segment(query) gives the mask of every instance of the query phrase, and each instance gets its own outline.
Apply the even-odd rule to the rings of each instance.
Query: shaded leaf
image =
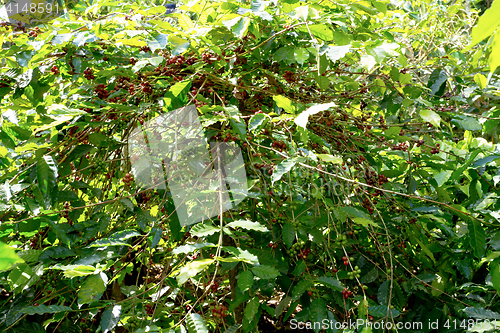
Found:
[[[262,279],[272,279],[276,278],[279,274],[279,271],[273,267],[264,265],[259,265],[261,266],[256,266],[251,269],[252,273],[256,276]]]
[[[245,272],[240,273],[238,278],[237,281],[238,288],[243,292],[244,292],[250,288],[253,284],[253,275],[250,270],[243,271]]]
[[[122,312],[122,306],[120,305],[113,305],[111,306],[106,308],[102,314],[100,326],[104,333],[107,333],[112,331],[116,326],[120,320],[120,316]]]
[[[101,273],[89,276],[85,281],[81,287],[78,293],[78,304],[86,304],[91,303],[100,299],[106,288],[107,278],[105,274],[102,271]]]
[[[44,305],[41,305],[37,306],[29,306],[25,308],[22,309],[21,312],[30,315],[39,314],[39,315],[47,313],[54,313],[71,311],[72,309],[71,308],[67,306],[55,305],[50,305],[48,306]]]
[[[335,291],[341,291],[344,289],[344,285],[338,280],[332,277],[324,276],[320,276],[316,281],[326,286]]]

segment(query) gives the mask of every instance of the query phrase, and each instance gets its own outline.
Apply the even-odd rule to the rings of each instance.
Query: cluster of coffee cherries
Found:
[[[350,279],[354,279],[354,277],[359,278],[360,278],[360,275],[361,271],[359,267],[357,266],[355,266],[354,271],[352,271],[348,272],[348,278]]]
[[[32,249],[36,249],[40,247],[40,240],[43,240],[42,234],[43,236],[44,232],[43,230],[39,230],[38,233],[33,236],[30,240],[30,248]]]
[[[388,127],[386,126],[384,117],[381,114],[379,117],[379,123],[382,129],[387,129]]]
[[[209,53],[203,53],[202,56],[202,60],[209,65],[211,65],[214,61],[212,59],[213,55]]]
[[[145,305],[146,311],[148,315],[149,315],[153,314],[154,310],[154,306],[153,308],[152,304],[149,303]]]
[[[353,293],[346,288],[344,288],[342,292],[343,295],[345,299],[349,298],[352,294]]]
[[[305,246],[305,242],[301,240],[292,245],[290,249],[288,250],[288,254],[291,256],[295,256],[302,252],[302,248]]]
[[[143,203],[147,203],[152,197],[152,193],[149,191],[147,192],[145,192],[141,193]]]
[[[95,87],[94,92],[97,94],[98,98],[105,100],[106,99],[109,97],[109,91],[106,90],[106,86],[103,84],[99,84]]]
[[[335,241],[335,243],[337,243],[338,244],[336,245],[343,246],[347,245],[348,241],[347,240],[347,236],[345,235],[338,235]]]
[[[116,131],[120,132],[124,130],[128,127],[128,123],[125,121],[119,121],[115,123],[115,127]]]
[[[274,224],[275,223],[283,223],[285,222],[285,218],[283,214],[281,213],[280,213],[277,218],[274,218],[270,221]]]
[[[397,144],[392,147],[392,150],[398,150],[406,152],[408,149],[407,143],[406,142],[402,142]]]
[[[152,87],[149,82],[145,81],[146,82],[141,82],[141,90],[145,93],[147,94],[151,94],[152,92]]]
[[[195,57],[191,57],[187,58],[183,55],[177,55],[179,56],[174,56],[167,60],[167,65],[169,65],[176,64],[180,66],[187,65],[192,65],[196,62],[196,58]]]
[[[39,27],[35,27],[34,30],[30,31],[29,36],[32,37],[37,37],[41,32]]]
[[[106,164],[105,162],[101,160],[97,160],[94,165],[94,169],[96,173],[102,173],[106,171]]]
[[[440,151],[440,145],[438,144],[436,144],[435,148],[432,148],[431,150],[431,154],[438,154]]]
[[[300,250],[300,251],[297,255],[297,257],[302,259],[306,260],[309,254],[311,253],[311,249],[309,248],[305,249]]]
[[[423,145],[425,141],[422,139],[421,139],[416,142],[416,146],[419,147]]]
[[[275,141],[272,143],[272,147],[278,149],[280,152],[286,149],[286,145],[284,141]]]
[[[53,65],[51,69],[51,71],[53,74],[54,75],[59,75],[60,72],[57,66],[58,65]]]
[[[84,72],[84,76],[87,80],[91,80],[96,78],[95,77],[93,74],[93,70],[91,68],[87,67],[84,71],[83,74]]]
[[[286,70],[283,75],[283,78],[289,83],[294,83],[296,80],[294,72],[287,70]]]
[[[268,245],[268,247],[275,249],[277,248],[278,244],[271,241]]]
[[[200,108],[205,105],[208,105],[208,103],[203,101],[200,101],[196,99],[195,98],[194,103],[196,107],[196,108]]]
[[[129,173],[126,173],[122,179],[122,181],[123,181],[125,185],[130,186],[130,184],[131,184],[133,180],[133,176]]]
[[[226,318],[228,314],[228,308],[223,305],[219,304],[215,304],[212,308],[212,312],[213,316],[216,320],[217,321],[226,321],[225,317]]]

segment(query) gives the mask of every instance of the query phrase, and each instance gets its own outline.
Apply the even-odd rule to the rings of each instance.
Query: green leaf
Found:
[[[205,321],[202,316],[197,313],[191,313],[187,316],[186,321],[189,333],[207,333],[209,332]]]
[[[261,266],[255,266],[251,268],[252,273],[256,276],[262,279],[272,279],[276,278],[279,274],[279,271],[273,267],[264,265],[259,265]]]
[[[191,228],[190,232],[193,236],[200,237],[211,235],[221,231],[220,228],[210,224],[205,224],[201,223],[196,225]]]
[[[223,248],[224,250],[229,252],[235,256],[235,258],[230,258],[234,260],[230,260],[232,261],[242,261],[251,264],[256,265],[260,264],[257,256],[251,253],[247,250],[243,250],[240,248],[232,247],[228,246],[224,246]],[[216,258],[222,261],[221,257]]]
[[[483,125],[476,119],[475,118],[463,115],[457,115],[457,118],[452,118],[451,122],[456,124],[459,128],[466,130],[473,131],[478,131],[483,129]]]
[[[97,269],[93,266],[87,265],[56,265],[51,267],[51,269],[63,270],[64,274],[65,277],[70,278],[84,276],[91,275],[95,274],[96,270]]]
[[[379,225],[375,223],[372,219],[362,218],[355,217],[357,218],[352,218],[353,222],[354,222],[361,225],[367,227],[365,226],[371,225],[375,227],[380,227]]]
[[[151,243],[150,248],[153,249],[158,244],[161,239],[163,231],[160,227],[153,227],[150,232],[149,235],[149,239]]]
[[[463,310],[468,316],[472,318],[485,319],[500,319],[500,313],[499,313],[481,308],[468,307]]]
[[[105,273],[101,272],[101,273],[89,276],[85,281],[81,287],[78,293],[78,304],[82,305],[83,304],[88,304],[99,300],[106,289],[107,279]]]
[[[354,217],[363,218],[369,220],[372,218],[369,215],[362,211],[356,208],[347,206],[349,207],[342,207],[341,210],[347,213],[351,218]],[[346,222],[344,221],[343,221],[341,222]]]
[[[360,278],[360,282],[364,284],[366,284],[370,283],[374,281],[378,278],[378,271],[377,267],[374,267],[374,268]]]
[[[293,299],[289,296],[286,296],[281,299],[280,303],[276,306],[275,311],[275,316],[277,317],[281,316],[281,315],[285,309],[289,306],[292,300]]]
[[[450,181],[453,181],[458,179],[458,178],[463,176],[464,171],[468,168],[479,153],[481,151],[478,149],[476,150],[475,150],[471,153],[466,162],[453,172],[452,177],[451,175]]]
[[[326,286],[335,291],[342,291],[344,288],[344,286],[339,280],[335,279],[332,277],[324,276],[320,276],[316,281]]]
[[[119,201],[127,208],[131,211],[134,211],[134,206],[133,202],[129,199],[128,198],[124,198]]]
[[[378,305],[376,306],[369,306],[368,309],[368,313],[373,316],[375,317],[382,318],[386,317],[388,315],[394,317],[400,316],[400,312],[396,309],[391,309],[386,305]]]
[[[151,222],[155,221],[155,218],[147,211],[142,211],[138,213],[136,217],[136,222],[139,227],[143,231],[145,231],[148,224]]]
[[[179,82],[175,83],[171,88],[170,86],[169,92],[172,93],[173,96],[178,97],[182,94],[185,95],[186,95],[190,88],[191,84],[191,80],[186,80]]]
[[[54,305],[50,305],[48,306],[44,305],[41,305],[37,306],[29,306],[25,308],[22,309],[21,312],[26,314],[31,315],[37,314],[40,315],[48,313],[52,313],[65,312],[72,311],[72,308],[68,307],[69,306]]]
[[[497,291],[497,292],[500,296],[500,259],[496,259],[489,264],[489,269],[491,276],[491,281],[493,286]]]
[[[195,244],[189,244],[180,246],[174,249],[173,248],[172,254],[185,254],[198,250],[202,248],[211,247],[216,247],[216,245],[212,243],[197,243]]]
[[[277,166],[273,172],[271,179],[273,184],[282,178],[283,175],[288,172],[295,166],[296,162],[296,158],[292,158],[290,159],[284,160]]]
[[[245,306],[244,317],[249,321],[255,320],[254,319],[255,317],[259,308],[260,303],[258,297],[253,297],[248,303],[246,307]]]
[[[301,48],[299,49],[295,49],[294,52],[294,57],[298,64],[302,65],[308,60],[309,56],[309,52],[305,48]]]
[[[14,264],[19,263],[23,263],[24,261],[23,259],[18,256],[13,248],[2,242],[0,242],[0,271],[3,271],[8,269]]]
[[[487,78],[483,75],[481,73],[477,73],[474,77],[474,82],[479,86],[481,90],[485,88],[486,88],[487,82]]]
[[[186,31],[193,28],[194,26],[193,22],[192,21],[189,16],[186,15],[181,13],[175,13],[174,15],[176,16],[179,23],[179,25],[182,29]]]
[[[284,223],[282,229],[282,235],[283,241],[287,248],[290,248],[293,244],[294,241],[296,237],[296,233],[291,223]]]
[[[467,222],[469,233],[470,244],[474,250],[474,254],[477,258],[481,258],[485,255],[486,245],[486,235],[484,229],[479,221],[472,219],[468,219],[468,224]]]
[[[20,257],[20,258],[26,262],[32,262],[37,261],[39,256],[42,254],[43,250],[37,250],[31,249],[29,250],[21,251],[16,254]],[[0,244],[0,253],[1,253],[5,252],[3,251]],[[0,271],[2,270],[0,267]]]
[[[311,24],[308,31],[307,27],[302,26],[296,30],[309,33],[309,30],[310,30],[313,36],[325,41],[332,41],[334,37],[332,30],[328,28],[329,27],[325,24]]]
[[[432,95],[438,96],[442,96],[446,87],[446,82],[448,78],[446,71],[443,70],[439,68],[436,68],[431,74],[429,78],[427,86],[431,91]],[[437,125],[432,124],[436,127]],[[424,119],[426,121],[430,121],[425,119]]]
[[[372,0],[372,3],[373,5],[376,9],[384,14],[386,13],[387,9],[387,5],[385,3],[377,1],[374,1]]]
[[[490,67],[490,72],[493,73],[500,64],[500,33],[496,32],[494,36],[492,45],[491,49],[491,53],[488,59],[488,60]]]
[[[340,59],[342,59],[350,50],[350,45],[344,45],[340,46],[328,46],[326,53],[327,57],[333,62],[335,62]]]
[[[441,172],[434,176],[434,178],[436,181],[438,186],[440,187],[450,178],[452,174],[452,170],[445,170]]]
[[[251,21],[249,17],[242,17],[236,24],[231,27],[231,30],[235,36],[235,37],[240,38],[242,38],[247,35],[249,27]]]
[[[37,176],[38,186],[44,198],[45,208],[49,208],[50,196],[52,190],[56,185],[56,181],[58,174],[58,168],[57,163],[52,156],[45,155],[37,161]]]
[[[260,129],[265,122],[266,117],[264,113],[257,113],[252,116],[249,122],[249,130],[252,131],[256,131],[260,130]]]
[[[316,298],[312,300],[310,307],[310,314],[309,319],[310,319],[312,323],[323,323],[323,320],[328,318],[327,312],[327,308],[325,300],[322,298]],[[317,333],[322,329],[319,325],[313,325],[313,330]]]
[[[9,284],[12,290],[17,290],[15,291],[22,290],[26,286],[33,275],[33,272],[31,267],[25,263],[21,263],[12,269],[8,276]]]
[[[483,15],[478,19],[477,24],[473,28],[471,34],[472,39],[471,43],[469,47],[473,46],[480,42],[494,33],[500,23],[500,17],[498,14],[500,11],[500,3],[497,1],[493,1],[491,7],[485,11]]]
[[[239,274],[239,276],[237,279],[237,284],[239,289],[243,292],[244,292],[250,288],[253,284],[253,275],[250,270],[247,270]]]
[[[172,55],[179,55],[183,53],[188,49],[190,45],[190,41],[173,35],[168,35],[168,40],[172,48],[171,51]]]
[[[341,157],[329,155],[330,154],[316,154],[317,157],[323,161],[328,162],[335,164],[342,164],[343,161]]]
[[[300,280],[297,285],[293,288],[292,295],[292,299],[295,300],[299,299],[304,293],[305,292],[312,286],[312,282],[309,280]]]
[[[377,298],[379,303],[382,304],[387,305],[389,301],[390,291],[390,281],[384,281],[380,286],[377,293]]]
[[[440,127],[441,118],[438,114],[431,110],[427,109],[424,109],[420,111],[420,115],[423,120],[432,124],[432,125],[436,127]]]
[[[122,308],[121,305],[113,305],[111,306],[106,308],[102,315],[100,323],[100,326],[104,333],[112,332],[112,331],[116,326],[120,320],[121,312]]]
[[[114,233],[114,234],[107,238],[97,240],[88,246],[91,247],[106,247],[120,245],[132,246],[126,242],[125,241],[130,238],[141,235],[138,231],[131,229],[128,230],[125,230]]]
[[[228,223],[226,227],[236,228],[242,228],[248,230],[253,230],[263,232],[269,232],[269,231],[266,227],[261,224],[257,222],[253,222],[248,220],[239,220]]]
[[[240,138],[240,139],[245,140],[247,136],[246,127],[246,126],[245,122],[237,121],[234,119],[230,119],[231,124],[233,129],[235,129],[235,130]]]
[[[183,285],[188,279],[195,276],[200,272],[209,266],[214,262],[214,259],[203,259],[201,260],[196,260],[188,263],[180,269],[179,274],[177,277],[177,280],[179,285]]]
[[[284,96],[280,95],[276,95],[274,96],[273,97],[273,101],[274,100],[277,106],[282,108],[286,111],[290,113],[294,114],[296,109],[291,100]]]

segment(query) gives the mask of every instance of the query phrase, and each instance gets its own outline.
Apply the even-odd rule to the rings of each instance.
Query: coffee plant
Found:
[[[271,0],[233,1],[197,0],[173,5],[152,1],[123,1],[86,0],[75,3],[48,23],[0,23],[0,111],[0,328],[5,332],[272,332],[298,329],[305,332],[497,332],[500,325],[500,153],[499,138],[500,108],[496,34],[499,0],[489,10],[468,1],[375,1]],[[236,147],[242,152],[248,189],[244,199],[229,210],[222,205],[222,186],[205,190],[189,181],[190,161],[204,159],[211,150],[189,145],[177,155],[183,159],[160,157],[161,144],[170,144],[162,130],[148,127],[187,106],[196,110],[207,142]],[[177,209],[176,191],[189,198],[215,197],[214,214],[198,223],[187,223]],[[148,187],[134,169],[144,152],[157,157],[163,169]],[[170,188],[163,177],[171,171],[180,176],[179,188]],[[143,146],[134,145],[142,128],[149,131]],[[215,160],[202,168],[216,169]]]

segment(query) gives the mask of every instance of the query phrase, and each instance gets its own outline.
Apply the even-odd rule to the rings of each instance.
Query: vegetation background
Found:
[[[500,41],[496,31],[500,21],[500,2],[442,1],[255,0],[251,2],[195,0],[174,6],[152,1],[96,1],[67,2],[65,10],[49,16],[46,2],[36,5],[38,12],[0,23],[0,222],[0,328],[6,332],[273,332],[291,329],[291,322],[310,322],[313,332],[383,332],[382,321],[398,332],[497,332],[500,322],[499,88]],[[250,194],[238,207],[198,224],[181,227],[170,190],[138,187],[130,162],[129,134],[140,125],[178,108],[195,104],[208,139],[235,143],[243,150]],[[366,326],[342,329],[342,322],[362,320]],[[187,183],[185,197],[200,195]]]

